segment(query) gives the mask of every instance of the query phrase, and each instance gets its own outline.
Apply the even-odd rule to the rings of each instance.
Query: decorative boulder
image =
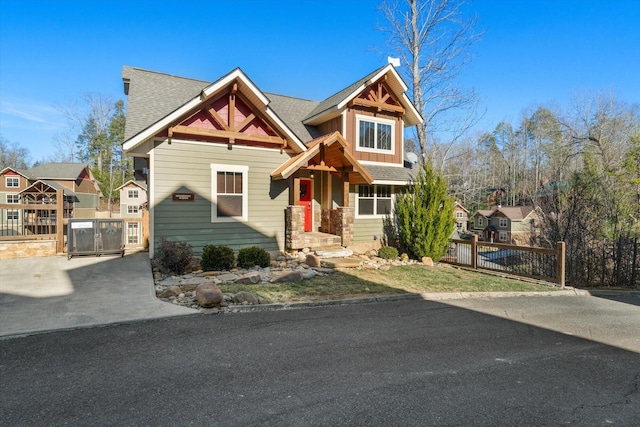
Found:
[[[203,283],[198,285],[196,289],[196,299],[198,303],[201,307],[207,308],[212,307],[219,307],[222,303],[224,299],[224,295],[217,285],[213,283]]]
[[[307,254],[306,258],[305,259],[305,264],[306,264],[310,267],[320,267],[321,265],[320,259],[317,255],[313,254]]]
[[[300,281],[304,280],[303,275],[301,271],[297,270],[298,271],[289,271],[273,276],[270,282],[273,283],[278,283],[291,282]]]
[[[257,284],[260,283],[262,280],[260,273],[248,273],[234,280],[234,283]]]
[[[429,257],[425,257],[427,256],[423,257],[422,258],[422,262],[425,266],[432,267],[434,266],[433,260]]]
[[[238,304],[242,304],[244,303],[252,305],[256,305],[260,304],[260,301],[258,297],[254,294],[248,292],[243,291],[236,293],[233,297],[233,299],[234,303]]]

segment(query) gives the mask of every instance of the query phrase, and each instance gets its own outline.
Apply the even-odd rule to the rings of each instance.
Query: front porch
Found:
[[[354,209],[347,207],[339,207],[335,209],[326,209],[322,210],[322,225],[319,231],[305,231],[305,207],[301,206],[291,205],[286,208],[285,219],[285,245],[288,250],[299,250],[304,248],[315,249],[321,249],[344,247],[349,246],[353,240],[353,229]]]

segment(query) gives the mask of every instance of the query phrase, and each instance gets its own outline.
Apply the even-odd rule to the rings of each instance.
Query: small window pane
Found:
[[[376,210],[378,215],[386,215],[390,213],[391,211],[391,200],[389,199],[378,199],[377,201]]]
[[[368,186],[363,185],[359,186],[359,197],[373,197],[373,186]]]
[[[367,148],[375,148],[375,125],[374,123],[361,120],[359,128],[359,146]]]
[[[242,216],[242,196],[232,195],[219,195],[217,198],[217,217],[229,217]]]
[[[385,124],[378,124],[378,144],[377,148],[383,150],[392,150],[391,143],[391,125]]]
[[[373,215],[374,213],[374,200],[372,199],[360,199],[359,202],[359,214],[364,215]]]
[[[225,193],[225,172],[217,172],[217,193]]]
[[[234,193],[237,194],[242,194],[242,173],[240,173],[236,172],[235,174],[234,172],[234,183],[235,189]]]

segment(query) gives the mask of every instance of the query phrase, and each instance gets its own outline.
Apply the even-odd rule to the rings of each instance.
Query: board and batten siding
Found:
[[[184,241],[192,245],[195,254],[200,254],[204,245],[226,245],[237,251],[243,247],[257,246],[269,251],[283,250],[285,230],[284,211],[289,202],[289,189],[286,181],[271,181],[270,173],[288,159],[289,155],[276,150],[234,146],[230,150],[224,144],[179,142],[174,139],[171,144],[162,141],[154,149],[152,169],[154,177],[153,182],[151,206],[155,234],[154,241],[156,247],[162,237],[175,241]],[[248,166],[248,221],[212,222],[212,164]],[[189,192],[195,194],[195,202],[173,202],[171,194],[176,192]]]

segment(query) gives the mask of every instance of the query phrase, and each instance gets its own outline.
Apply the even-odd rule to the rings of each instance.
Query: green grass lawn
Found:
[[[244,284],[225,284],[219,286],[224,293],[234,293],[246,291],[256,294],[271,303],[329,300],[411,293],[442,292],[483,292],[549,291],[557,288],[458,269],[444,264],[439,264],[433,268],[421,266],[412,266],[392,267],[389,271],[348,269],[312,279],[293,283],[248,285]]]

